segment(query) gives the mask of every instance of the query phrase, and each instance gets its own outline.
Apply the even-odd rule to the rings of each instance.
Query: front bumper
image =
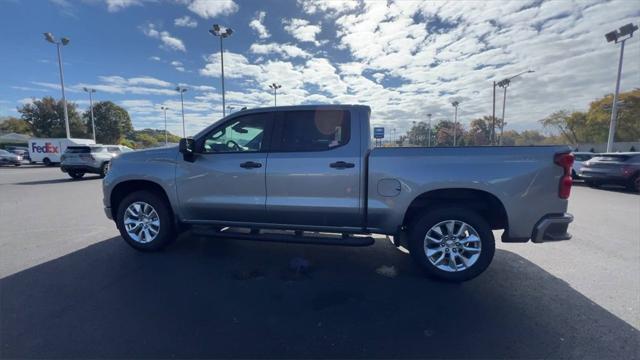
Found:
[[[96,167],[88,165],[73,164],[73,165],[69,164],[69,165],[65,164],[61,165],[61,171],[67,173],[71,171],[89,173],[95,173],[99,174],[101,171],[100,167]]]
[[[534,228],[532,236],[532,242],[537,243],[561,241],[571,239],[572,235],[567,232],[569,224],[573,221],[573,215],[565,213],[561,214],[547,215],[538,221]]]
[[[112,215],[111,208],[112,207],[104,207],[103,209],[107,218],[111,220],[114,220]]]

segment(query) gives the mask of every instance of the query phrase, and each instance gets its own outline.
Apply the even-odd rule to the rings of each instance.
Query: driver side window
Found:
[[[257,152],[261,151],[263,144],[263,138],[265,129],[269,115],[266,113],[262,114],[252,114],[236,118],[209,133],[204,140],[204,153],[218,153],[241,152]]]

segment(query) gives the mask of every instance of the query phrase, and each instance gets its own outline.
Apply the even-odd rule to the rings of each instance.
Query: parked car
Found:
[[[90,139],[60,138],[33,138],[29,140],[29,145],[28,150],[32,163],[42,163],[47,166],[50,166],[61,162],[61,156],[65,151],[68,146],[91,145],[96,143]]]
[[[633,191],[640,192],[640,152],[627,152],[623,153],[607,153],[601,154],[585,162],[578,175],[590,186],[595,187],[605,184],[613,184],[626,186],[629,190]]]
[[[87,146],[68,146],[61,158],[61,170],[69,175],[73,179],[80,179],[87,173],[93,173],[98,174],[103,178],[109,170],[109,165],[112,159],[122,153],[132,151],[130,148],[120,145],[89,145]]]
[[[450,281],[466,281],[482,273],[492,261],[495,249],[493,229],[505,229],[502,242],[541,242],[567,240],[572,236],[566,231],[573,218],[567,211],[573,157],[568,146],[499,147],[373,148],[370,142],[370,107],[356,105],[270,107],[239,111],[210,126],[192,138],[182,139],[179,146],[139,151],[122,155],[112,160],[111,169],[103,181],[105,216],[114,220],[124,240],[135,249],[146,251],[158,250],[174,239],[177,232],[190,228],[193,233],[215,237],[301,243],[364,246],[373,244],[372,233],[392,235],[396,245],[408,248],[415,261],[430,275]]]
[[[0,150],[0,165],[9,165],[20,166],[22,162],[22,157],[20,156],[5,150],[1,149]]]
[[[21,157],[23,162],[31,163],[30,159],[29,155],[28,150],[19,148],[7,148],[6,150],[12,153]]]
[[[578,179],[580,178],[578,174],[579,174],[580,170],[585,162],[598,155],[598,154],[590,152],[573,152],[574,158],[574,162],[572,168],[572,175],[573,179]]]

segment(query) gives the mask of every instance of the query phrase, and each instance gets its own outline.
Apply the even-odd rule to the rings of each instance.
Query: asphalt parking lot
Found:
[[[73,182],[57,168],[36,167],[0,168],[0,358],[33,357],[147,357],[151,358],[226,357],[324,358],[331,357],[388,358],[639,358],[640,349],[640,196],[613,189],[598,190],[575,185],[569,206],[576,219],[571,228],[574,238],[567,242],[547,244],[499,244],[493,264],[483,276],[463,284],[447,284],[424,278],[408,257],[384,239],[367,248],[324,247],[198,238],[185,235],[161,253],[146,254],[135,252],[120,239],[113,223],[103,216],[100,178],[93,177]],[[291,259],[302,257],[312,263],[309,274],[297,274],[288,269]]]

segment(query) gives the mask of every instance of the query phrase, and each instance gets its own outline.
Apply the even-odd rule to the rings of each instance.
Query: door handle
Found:
[[[241,162],[240,167],[247,169],[255,168],[259,168],[262,167],[262,164],[257,162],[249,161],[243,163],[242,164]]]
[[[352,168],[356,165],[355,164],[342,161],[338,161],[330,164],[330,167],[339,169]]]

